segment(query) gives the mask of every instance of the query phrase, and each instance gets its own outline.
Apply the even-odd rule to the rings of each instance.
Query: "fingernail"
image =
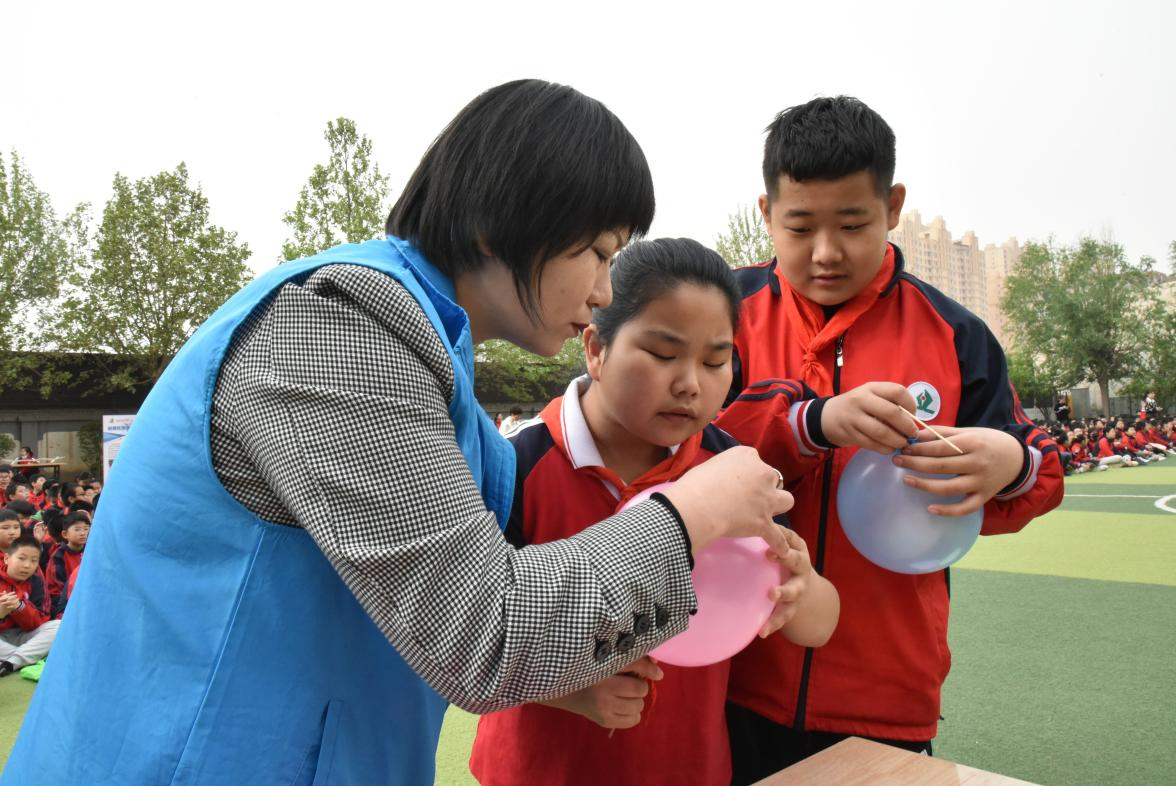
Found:
[[[916,485],[916,479],[908,475],[903,475],[903,483],[909,486],[913,486]]]

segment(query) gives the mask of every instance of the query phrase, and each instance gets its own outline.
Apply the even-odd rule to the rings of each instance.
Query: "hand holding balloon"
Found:
[[[654,660],[646,655],[629,665],[621,672],[580,690],[557,698],[546,700],[540,703],[580,715],[604,728],[613,729],[627,729],[637,725],[645,708],[645,699],[650,692],[652,683],[665,676]]]
[[[796,532],[787,529],[786,534],[791,548],[789,554],[782,558],[772,554],[768,556],[780,563],[791,576],[783,585],[775,589],[774,596],[777,604],[768,622],[759,633],[763,638],[777,630],[790,641],[801,646],[816,647],[824,645],[832,634],[839,618],[839,596],[832,584],[813,570],[807,544]]]
[[[937,496],[961,498],[957,501],[932,500],[927,510],[938,516],[964,516],[982,509],[985,503],[1019,476],[1023,467],[1024,450],[1019,440],[1006,432],[984,427],[966,428],[936,427],[965,453],[961,455],[926,430],[919,431],[917,444],[906,447],[893,461],[896,466],[921,473],[954,476],[945,478],[933,478],[908,475],[903,482],[912,488]]]
[[[911,473],[897,465],[900,457],[904,463],[914,458],[878,454],[860,449],[845,467],[840,478],[837,494],[837,509],[842,528],[852,544],[863,556],[879,566],[900,573],[917,574],[938,571],[957,561],[968,551],[979,535],[983,515],[979,508],[958,518],[948,519],[932,513],[931,508],[958,505],[964,501],[964,496],[943,499],[910,483]],[[920,482],[951,483],[957,479],[941,475],[927,475],[917,478]],[[940,442],[944,450],[951,451],[950,446]]]

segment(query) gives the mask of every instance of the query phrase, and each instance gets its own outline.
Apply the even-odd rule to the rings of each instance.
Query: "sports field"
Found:
[[[1176,458],[1166,462],[1067,478],[1067,496],[1061,507],[1017,535],[983,539],[952,572],[953,605],[951,631],[954,662],[945,690],[936,755],[1042,784],[1176,784]],[[437,784],[474,783],[465,770],[475,719],[460,711],[450,710],[439,751]],[[15,676],[0,680],[0,758],[6,757],[35,685]]]

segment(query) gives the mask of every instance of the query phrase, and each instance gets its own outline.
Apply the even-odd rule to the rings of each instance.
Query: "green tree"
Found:
[[[581,341],[577,338],[567,341],[556,356],[550,358],[534,355],[506,341],[492,340],[479,345],[476,356],[476,386],[479,399],[484,401],[528,403],[545,401],[561,393],[571,379],[582,373],[585,368]]]
[[[1135,377],[1143,367],[1150,344],[1145,326],[1160,318],[1163,310],[1151,281],[1150,261],[1128,262],[1121,245],[1085,238],[1073,247],[1028,242],[1013,273],[1008,277],[1002,305],[1013,333],[1015,349],[1041,357],[1044,375],[1065,388],[1089,379],[1099,384],[1105,415],[1110,416],[1109,382]]]
[[[313,255],[342,242],[361,242],[382,236],[387,211],[388,191],[388,178],[381,174],[371,155],[372,146],[368,136],[359,134],[352,120],[341,117],[328,123],[325,137],[330,149],[330,157],[326,165],[316,164],[307,184],[302,188],[294,210],[285,214],[283,221],[291,228],[292,236],[282,247],[283,259],[287,261]]]
[[[81,205],[62,222],[57,219],[47,194],[39,190],[16,152],[11,151],[8,166],[0,155],[0,351],[26,349],[31,336],[28,327],[37,323],[39,312],[48,306],[58,294],[62,278],[70,272],[80,244],[79,235],[83,227],[85,206]]]
[[[249,280],[247,245],[237,242],[235,233],[209,223],[209,204],[198,186],[189,185],[187,168],[182,162],[173,170],[132,182],[119,173],[114,177],[113,194],[105,207],[92,255],[69,277],[69,289],[58,312],[54,334],[62,350],[108,354],[110,360],[102,386],[126,389],[155,382],[179,347],[219,305]]]
[[[1012,350],[1006,355],[1009,377],[1024,407],[1040,409],[1048,417],[1056,398],[1058,388],[1049,377],[1041,358],[1037,357],[1032,353],[1021,350]]]
[[[771,238],[765,226],[760,212],[756,205],[740,207],[735,213],[729,214],[727,232],[716,236],[715,249],[731,267],[739,267],[770,260],[775,254]]]

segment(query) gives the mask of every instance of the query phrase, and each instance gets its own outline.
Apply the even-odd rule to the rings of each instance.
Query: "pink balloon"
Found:
[[[734,656],[751,642],[768,619],[773,609],[772,590],[787,580],[788,572],[765,556],[770,547],[759,537],[717,539],[696,555],[692,576],[698,604],[698,612],[689,618],[687,630],[667,641],[649,653],[653,657],[670,665],[692,667],[710,665]],[[634,496],[622,509],[646,500],[652,494],[668,488],[671,484],[665,483],[649,488]]]

